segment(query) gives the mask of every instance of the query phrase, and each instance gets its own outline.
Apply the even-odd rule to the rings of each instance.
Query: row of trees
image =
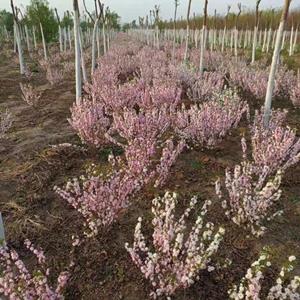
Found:
[[[236,17],[240,12],[238,26],[242,29],[253,28],[256,23],[256,9],[249,9],[245,10],[242,6],[235,6],[237,7],[228,6],[228,13],[224,15],[220,14],[215,9],[215,14],[207,16],[207,26],[210,28],[223,29],[225,20],[228,28],[234,28],[236,23]],[[270,27],[274,30],[278,28],[280,21],[282,10],[280,9],[266,9],[260,11],[259,16],[259,26],[262,28]],[[287,27],[291,27],[297,25],[300,19],[300,8],[297,8],[289,13],[289,16],[287,22]],[[202,27],[204,16],[202,15],[198,15],[194,13],[190,21],[190,25],[192,29],[198,29]],[[169,29],[173,29],[173,19],[169,20],[163,21],[160,22],[162,28]],[[187,19],[182,17],[177,20],[177,28],[180,29],[180,28],[185,29],[187,25]]]
[[[15,9],[17,17],[21,26],[25,26],[25,25],[29,28],[39,28],[41,23],[42,24],[45,41],[48,43],[50,42],[57,41],[59,26],[62,28],[73,28],[73,12],[66,11],[61,19],[58,14],[56,9],[50,8],[48,0],[31,0],[30,4],[26,8],[24,12],[19,8]],[[0,13],[0,27],[5,29],[9,32],[13,33],[13,14],[3,9]],[[110,27],[116,30],[120,30],[120,19],[119,15],[115,12],[107,11],[107,17],[110,21]],[[82,31],[86,32],[88,28],[93,28],[93,23],[91,19],[86,15],[82,15],[80,24]],[[37,30],[37,38],[41,39],[41,32]]]

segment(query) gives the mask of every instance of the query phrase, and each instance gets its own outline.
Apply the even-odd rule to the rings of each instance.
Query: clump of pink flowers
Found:
[[[295,107],[300,107],[300,70],[298,70],[297,77],[297,81],[296,79],[294,83],[291,87],[290,96],[292,102]]]
[[[189,143],[203,147],[212,147],[222,139],[231,129],[236,127],[245,113],[248,114],[248,106],[246,102],[241,100],[239,96],[234,92],[230,90],[225,90],[223,93],[214,95],[214,99],[199,105],[192,105],[189,110],[184,106],[178,111],[174,117],[174,130],[180,137],[188,141]]]
[[[188,92],[188,94],[189,98],[196,102],[199,102],[208,101],[217,93],[221,93],[223,89],[224,85],[224,76],[222,73],[216,72],[205,72],[204,74],[198,77],[196,81],[193,85]]]
[[[117,113],[113,114],[113,127],[118,133],[122,138],[126,139],[127,142],[131,142],[133,139],[140,138],[145,140],[149,140],[153,141],[160,138],[166,131],[170,125],[170,118],[167,107],[162,107],[160,108],[154,108],[150,110],[142,111],[138,113],[134,110],[124,109],[123,113]]]
[[[226,194],[222,192],[221,184],[219,180],[216,183],[216,193],[220,200],[222,200],[222,206],[227,216],[237,225],[250,230],[253,235],[258,236],[262,235],[266,229],[263,224],[265,222],[270,220],[276,216],[282,213],[282,211],[274,211],[274,204],[280,199],[281,195],[280,187],[282,176],[282,171],[278,170],[274,178],[269,178],[269,169],[266,165],[257,176],[257,167],[251,162],[244,161],[240,165],[236,165],[233,171],[226,169],[225,182]]]
[[[273,111],[268,127],[266,128],[263,121],[263,111],[259,112],[256,112],[253,123],[251,126],[251,134],[252,156],[256,166],[261,170],[266,166],[271,174],[272,173],[276,172],[280,167],[283,171],[295,164],[300,160],[300,140],[296,135],[296,131],[283,125],[286,117],[286,112],[278,110],[279,111]]]
[[[271,266],[270,258],[269,254],[265,249],[260,256],[251,266],[247,271],[246,275],[240,281],[239,285],[234,285],[232,289],[228,291],[229,297],[231,299],[238,300],[243,299],[247,300],[254,299],[258,300],[262,299],[263,281],[265,277],[264,275],[264,271]],[[286,284],[285,283],[287,280],[287,276],[294,268],[294,262],[297,258],[294,256],[290,256],[285,264],[281,269],[279,274],[276,280],[276,284],[270,288],[267,295],[264,299],[268,300],[295,299],[299,299],[300,297],[299,291],[300,283],[300,277],[296,276],[292,279]]]
[[[4,138],[6,134],[11,127],[13,122],[13,118],[11,113],[7,108],[6,110],[2,112],[0,110],[0,138]]]
[[[103,106],[97,103],[95,103],[89,100],[83,99],[80,104],[74,104],[71,110],[71,118],[69,119],[69,123],[78,134],[82,141],[86,143],[91,144],[97,147],[100,147],[109,143],[109,142],[105,137],[111,125],[110,119],[105,115]]]
[[[20,83],[20,87],[22,94],[22,98],[28,105],[32,106],[36,106],[40,100],[42,95],[42,93],[35,88],[30,84],[27,85]]]
[[[49,66],[48,68],[47,66],[46,77],[46,78],[52,86],[55,85],[61,84],[62,83],[64,78],[64,74],[62,70],[58,69],[57,67]]]
[[[175,211],[177,200],[177,194],[166,193],[164,197],[158,197],[154,199],[152,208],[153,218],[152,223],[154,231],[152,236],[153,240],[153,246],[147,246],[145,237],[142,232],[142,218],[139,218],[134,233],[134,241],[131,248],[127,242],[125,247],[129,253],[134,263],[138,266],[144,277],[150,281],[152,288],[151,297],[155,299],[161,296],[167,296],[168,298],[172,295],[179,289],[186,288],[193,284],[198,278],[198,271],[206,269],[215,269],[211,264],[211,260],[213,256],[217,251],[222,240],[225,231],[221,226],[217,229],[213,223],[203,221],[211,201],[205,202],[198,217],[192,228],[188,232],[188,227],[186,221],[195,208],[197,201],[196,197],[192,198],[188,207],[177,221],[175,215]]]
[[[25,245],[28,250],[33,253],[37,261],[35,267],[32,271],[29,270],[19,256],[19,254],[14,250],[5,245],[0,246],[0,263],[1,267],[0,282],[0,294],[5,296],[12,300],[35,299],[64,300],[63,292],[69,277],[69,272],[64,272],[60,273],[57,280],[56,288],[52,287],[49,283],[50,270],[46,265],[46,258],[42,250],[38,249],[28,240],[26,240]]]
[[[156,168],[157,178],[155,182],[155,188],[164,184],[169,174],[170,169],[177,159],[178,157],[186,146],[186,144],[182,139],[176,146],[174,143],[172,139],[168,139],[165,143],[160,160],[160,162],[157,166]]]

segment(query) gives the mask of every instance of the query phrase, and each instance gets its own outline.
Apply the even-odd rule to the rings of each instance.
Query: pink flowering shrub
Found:
[[[206,72],[201,76],[199,76],[194,84],[190,89],[188,93],[189,98],[194,101],[199,102],[211,100],[211,99],[215,93],[221,93],[223,89],[224,83],[224,76],[222,73],[214,72]]]
[[[175,146],[173,141],[170,139],[165,142],[165,146],[162,151],[162,156],[161,154],[160,162],[157,166],[156,168],[157,178],[155,182],[155,187],[162,186],[165,182],[169,173],[170,169],[175,162],[177,158],[181,153],[185,147],[186,145],[184,141],[181,141]]]
[[[152,141],[162,136],[170,126],[170,118],[167,107],[162,107],[160,108],[155,108],[151,110],[141,111],[138,113],[134,110],[124,109],[123,113],[113,113],[113,127],[118,133],[118,134],[128,142],[132,141],[134,139],[139,138]]]
[[[263,251],[258,260],[252,263],[251,267],[247,270],[247,274],[243,277],[238,285],[234,285],[232,289],[228,291],[229,297],[231,299],[237,300],[242,299],[258,299],[256,300],[263,299],[262,295],[264,275],[264,271],[271,266],[270,257],[267,251]],[[286,264],[282,267],[278,276],[276,280],[276,284],[270,288],[267,295],[266,300],[299,299],[300,295],[299,291],[300,283],[300,276],[294,276],[294,278],[287,282],[287,276],[294,268],[295,256],[290,256]]]
[[[241,88],[246,92],[252,94],[255,98],[260,99],[264,99],[266,92],[269,72],[266,70],[257,69],[244,65],[236,64],[231,67],[229,73],[230,71],[230,76],[229,81],[233,86],[237,86]]]
[[[176,194],[172,194],[166,193],[164,197],[159,197],[154,199],[152,208],[153,218],[152,223],[154,231],[152,236],[153,242],[153,247],[148,247],[144,236],[142,233],[142,218],[139,218],[134,233],[134,241],[131,248],[127,242],[125,246],[133,261],[141,271],[146,279],[150,281],[152,288],[151,297],[155,299],[161,296],[171,297],[178,289],[186,288],[193,284],[197,279],[198,272],[201,270],[214,267],[210,266],[212,257],[216,253],[223,238],[225,230],[221,227],[217,230],[212,222],[204,223],[204,217],[210,204],[210,200],[205,202],[197,219],[192,228],[188,231],[186,221],[189,217],[197,202],[196,196],[192,198],[188,207],[177,221],[175,217],[175,210],[177,199]]]
[[[129,206],[129,198],[133,193],[141,188],[141,184],[139,180],[133,176],[123,168],[118,168],[115,166],[116,162],[114,158],[111,158],[112,170],[110,174],[97,176],[89,175],[86,177],[81,177],[80,181],[76,178],[68,182],[65,188],[63,189],[55,187],[55,191],[61,198],[65,200],[75,209],[81,214],[84,220],[84,225],[85,229],[84,234],[87,237],[92,237],[98,234],[99,228],[111,225],[118,217],[123,210]]]
[[[13,118],[12,115],[9,110],[6,110],[3,112],[0,111],[0,139],[4,138],[6,134],[11,127],[13,122]]]
[[[78,134],[82,141],[93,145],[97,147],[100,147],[109,143],[109,142],[105,137],[110,127],[111,123],[110,119],[105,115],[103,106],[101,105],[85,99],[83,99],[80,104],[74,104],[71,110],[71,118],[69,119],[69,123]]]
[[[298,70],[297,79],[291,87],[290,96],[292,102],[295,107],[300,107],[300,73]]]
[[[55,85],[61,84],[63,82],[64,76],[64,72],[55,67],[48,67],[46,73],[46,78],[52,86]]]
[[[270,220],[282,212],[274,212],[274,204],[280,199],[281,195],[280,184],[281,184],[282,174],[281,170],[278,170],[274,178],[268,178],[269,171],[267,166],[257,176],[256,167],[252,163],[243,161],[240,165],[236,165],[233,171],[227,169],[225,175],[225,184],[226,192],[224,195],[221,189],[221,184],[219,180],[216,183],[216,194],[222,201],[222,206],[227,216],[237,225],[250,230],[253,235],[258,236],[262,235],[266,229],[263,225],[263,222]]]
[[[30,84],[26,85],[24,85],[21,83],[20,82],[20,87],[22,94],[22,98],[28,105],[32,106],[36,106],[40,100],[42,93],[40,92]]]
[[[1,267],[0,282],[0,294],[11,300],[35,299],[64,300],[63,292],[69,277],[69,272],[63,272],[58,276],[56,288],[53,287],[48,283],[50,272],[46,265],[46,259],[42,250],[38,249],[27,239],[25,243],[26,248],[33,253],[37,261],[35,267],[32,271],[28,270],[25,264],[21,259],[16,251],[5,245],[0,247],[0,263]]]
[[[296,76],[294,75],[294,71],[290,70],[285,66],[280,66],[277,71],[276,73],[275,84],[275,89],[274,94],[280,97],[285,98],[290,98],[292,89],[296,82]]]
[[[282,125],[286,117],[286,112],[278,111],[273,111],[268,128],[265,128],[263,120],[263,111],[259,112],[257,111],[254,118],[253,124],[251,127],[251,135],[252,157],[257,167],[261,170],[265,167],[268,167],[270,173],[276,172],[280,167],[283,171],[300,161],[300,140],[296,135],[296,131]]]
[[[248,106],[246,102],[241,100],[237,94],[229,90],[226,90],[222,93],[214,96],[214,100],[198,105],[192,105],[189,110],[184,106],[178,111],[174,117],[173,125],[176,133],[182,138],[193,144],[203,147],[212,147],[223,138],[227,134],[229,130],[236,127],[240,121],[244,113],[248,113]]]

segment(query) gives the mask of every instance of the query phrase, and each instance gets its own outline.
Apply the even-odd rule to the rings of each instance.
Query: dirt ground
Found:
[[[12,58],[9,59],[0,53],[0,108],[7,108],[13,113],[14,123],[6,139],[0,141],[0,209],[3,214],[7,239],[10,245],[26,257],[22,243],[26,237],[43,248],[48,259],[54,277],[69,264],[70,238],[80,226],[79,215],[53,192],[54,185],[64,186],[68,179],[85,173],[86,166],[90,163],[103,164],[108,151],[81,150],[73,147],[52,148],[52,144],[69,143],[82,146],[79,139],[68,123],[69,109],[75,99],[73,78],[68,78],[60,85],[52,87],[47,83],[44,73],[38,68],[30,82],[43,91],[41,106],[34,108],[29,107],[21,98],[19,83],[27,81],[18,74],[18,67]],[[199,281],[189,289],[176,295],[175,299],[206,299],[217,300],[226,299],[226,291],[241,277],[265,244],[272,246],[274,258],[278,263],[284,262],[288,255],[295,255],[300,259],[300,165],[291,168],[286,175],[282,186],[283,195],[279,205],[285,212],[283,216],[272,221],[267,233],[262,240],[245,239],[245,234],[232,225],[223,215],[214,192],[214,183],[218,176],[223,176],[226,167],[232,167],[241,161],[240,137],[243,130],[243,124],[213,150],[192,149],[184,151],[173,168],[164,190],[177,191],[180,196],[180,206],[184,207],[193,195],[198,195],[201,200],[211,199],[215,202],[209,215],[216,224],[221,224],[227,228],[227,234],[220,251],[221,256],[233,260],[232,267],[211,273],[202,272]],[[134,228],[139,215],[144,216],[146,236],[151,234],[150,224],[151,216],[150,209],[153,196],[164,193],[149,187],[133,200],[133,204],[112,227],[102,233],[94,240],[89,241],[80,248],[80,255],[76,255],[76,265],[66,293],[66,299],[83,299],[87,300],[100,299],[111,300],[124,299],[128,300],[149,299],[150,287],[139,271],[133,264],[124,248],[125,242],[132,242]],[[275,106],[289,108],[289,124],[299,130],[300,126],[300,110],[295,110],[286,100],[276,100]],[[253,110],[261,104],[247,98]],[[267,279],[273,278],[277,271],[275,266]],[[295,269],[300,275],[300,267]]]

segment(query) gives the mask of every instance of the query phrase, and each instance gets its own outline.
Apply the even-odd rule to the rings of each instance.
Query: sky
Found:
[[[174,0],[102,0],[102,2],[112,10],[116,11],[121,17],[121,23],[128,22],[138,18],[138,16],[145,16],[157,3],[160,7],[160,15],[162,19],[169,19],[173,17],[174,11]],[[232,7],[231,11],[237,10],[237,2],[241,2],[245,9],[254,9],[256,0],[209,0],[208,7],[209,13],[213,14],[216,8],[218,14],[224,14],[227,9],[227,5],[231,5]],[[72,0],[48,0],[51,7],[56,7],[61,15],[67,10],[72,10]],[[283,0],[261,0],[261,8],[277,8],[283,6]],[[192,0],[191,16],[194,12],[197,14],[201,14],[203,10],[203,6],[204,0]],[[185,17],[186,15],[188,0],[179,0],[180,5],[178,8],[178,17],[182,16]],[[10,0],[0,0],[0,9],[10,10]],[[25,8],[29,4],[30,0],[14,0],[15,5]],[[300,8],[300,0],[292,0],[291,8]],[[86,0],[86,3],[89,10],[93,10],[94,6],[94,0]],[[83,0],[79,0],[80,5]],[[83,10],[83,5],[80,6]]]

